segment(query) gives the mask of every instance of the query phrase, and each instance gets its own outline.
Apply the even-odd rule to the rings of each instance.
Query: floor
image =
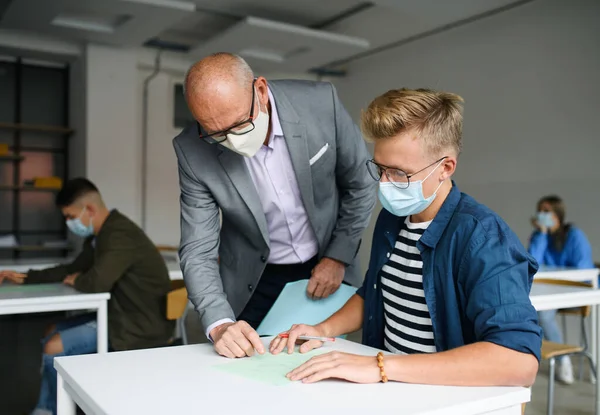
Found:
[[[45,326],[61,316],[59,314],[40,314],[21,316],[0,316],[0,415],[23,415],[28,413],[36,403],[39,384],[39,373],[41,348],[39,338]],[[593,413],[594,403],[594,386],[586,381],[569,386],[557,385],[555,400],[555,415],[587,415]],[[532,402],[526,406],[526,415],[542,415],[546,412],[547,365],[542,365],[536,382],[532,389]],[[191,312],[186,322],[187,328],[191,342],[195,343],[206,342],[195,313]],[[360,335],[350,335],[349,340],[360,341]],[[574,361],[574,366],[578,367],[578,361]]]

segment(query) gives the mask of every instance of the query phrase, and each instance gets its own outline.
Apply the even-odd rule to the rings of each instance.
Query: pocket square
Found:
[[[326,143],[309,161],[310,166],[311,166],[323,156],[327,150],[329,146],[329,143]]]

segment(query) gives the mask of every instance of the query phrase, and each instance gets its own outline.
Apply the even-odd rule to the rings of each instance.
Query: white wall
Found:
[[[85,121],[86,127],[86,174],[99,188],[107,205],[118,209],[139,224],[141,207],[141,153],[137,119],[139,100],[137,85],[138,78],[136,50],[120,49],[88,44],[85,51],[86,59],[85,71],[86,75]]]
[[[600,110],[600,48],[598,42],[600,38],[600,2],[592,0],[539,0],[511,11],[357,61],[348,66],[350,76],[335,81],[341,98],[357,121],[361,110],[376,96],[390,89],[404,87],[427,87],[459,93],[465,100],[464,149],[455,178],[461,189],[498,212],[525,243],[531,231],[530,220],[538,197],[554,192],[565,199],[569,218],[587,233],[594,249],[595,260],[600,260],[600,171],[599,167],[600,148],[597,121]],[[365,242],[361,255],[366,266],[369,244]]]

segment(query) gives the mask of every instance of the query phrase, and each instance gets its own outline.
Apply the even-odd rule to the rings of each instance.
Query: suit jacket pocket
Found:
[[[326,143],[317,153],[310,158],[309,162],[310,166],[312,166],[320,160],[327,152],[329,147],[329,143]],[[324,158],[327,159],[327,157]]]

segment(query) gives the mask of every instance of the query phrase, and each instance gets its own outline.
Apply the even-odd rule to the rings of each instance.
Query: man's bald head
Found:
[[[197,95],[204,95],[219,88],[224,83],[228,85],[233,84],[241,88],[247,87],[252,81],[254,77],[253,71],[243,58],[235,54],[220,52],[209,56],[195,63],[186,73],[184,84],[184,92],[186,100],[192,99]]]
[[[268,112],[268,91],[266,79],[259,77],[254,81],[253,71],[243,58],[237,55],[229,53],[216,53],[196,62],[187,72],[184,83],[184,93],[189,110],[193,116],[200,124],[204,133],[208,134],[226,130],[235,125],[248,120],[252,111],[253,119],[261,112]]]

